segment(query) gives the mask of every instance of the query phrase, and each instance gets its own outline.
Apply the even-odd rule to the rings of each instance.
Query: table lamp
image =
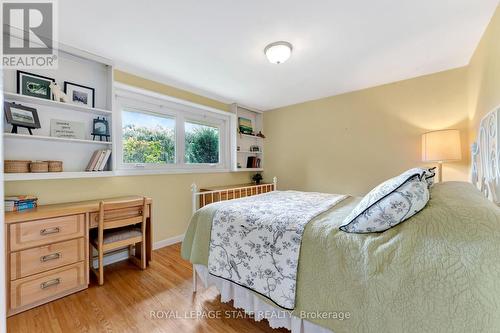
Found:
[[[446,130],[441,130],[424,133],[422,136],[422,161],[427,162],[438,162],[438,181],[442,183],[442,163],[445,162],[456,161],[461,160],[462,156],[461,151],[461,147],[460,134],[459,130],[453,129]]]

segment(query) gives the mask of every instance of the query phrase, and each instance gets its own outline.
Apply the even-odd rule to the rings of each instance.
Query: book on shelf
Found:
[[[111,150],[109,149],[107,149],[104,154],[103,160],[102,161],[97,171],[103,171],[105,168],[111,154]]]
[[[103,171],[109,159],[111,154],[111,150],[109,149],[101,149],[103,150],[98,150],[94,152],[89,161],[85,170],[86,171]]]
[[[247,159],[247,168],[260,168],[261,166],[261,159],[257,157],[253,156],[249,156]]]
[[[4,208],[6,212],[19,211],[30,209],[37,207],[37,197],[29,195],[21,195],[19,196],[11,196],[5,197],[4,202]]]
[[[101,165],[103,164],[105,157],[107,153],[107,151],[105,150],[100,150],[99,156],[97,160],[97,162],[93,168],[92,172],[93,171],[101,171]]]
[[[85,167],[85,171],[92,171],[93,169],[93,167],[97,161],[96,160],[97,156],[101,153],[98,151],[94,151],[94,152],[89,161],[86,168]]]

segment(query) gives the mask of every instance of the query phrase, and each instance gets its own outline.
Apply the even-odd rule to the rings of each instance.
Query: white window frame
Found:
[[[199,173],[230,172],[233,158],[232,149],[235,143],[235,136],[230,134],[235,132],[235,114],[186,101],[165,95],[122,84],[115,84],[115,93],[116,99],[113,126],[115,159],[116,171],[117,175],[161,174],[166,173]],[[175,163],[158,164],[154,163],[123,163],[123,146],[122,109],[135,109],[139,112],[159,116],[175,118]],[[210,164],[200,163],[185,163],[185,121],[219,128],[219,163]]]

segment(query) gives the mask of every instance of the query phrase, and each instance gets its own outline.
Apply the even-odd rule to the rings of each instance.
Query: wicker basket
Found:
[[[30,162],[32,161],[26,160],[5,160],[4,163],[4,173],[26,173],[30,172]]]
[[[45,161],[34,161],[30,163],[30,172],[35,173],[39,173],[48,172],[49,170],[49,163]]]
[[[51,172],[62,172],[63,170],[63,162],[61,161],[46,161],[48,164],[48,171]]]

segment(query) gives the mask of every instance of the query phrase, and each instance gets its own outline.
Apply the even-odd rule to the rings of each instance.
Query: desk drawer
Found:
[[[16,280],[11,282],[10,293],[10,310],[11,312],[17,308],[33,304],[39,304],[53,299],[58,295],[67,293],[72,290],[86,287],[85,271],[86,267],[83,261],[78,263],[67,266],[21,279]]]
[[[85,233],[85,217],[83,213],[79,215],[74,215],[51,218],[13,224],[10,225],[10,251],[15,251],[31,247],[43,245],[79,237],[84,237]]]
[[[19,279],[27,276],[70,264],[85,260],[86,251],[85,250],[85,238],[79,238],[72,240],[66,241],[20,251],[11,253],[10,256],[11,276],[11,280]]]

